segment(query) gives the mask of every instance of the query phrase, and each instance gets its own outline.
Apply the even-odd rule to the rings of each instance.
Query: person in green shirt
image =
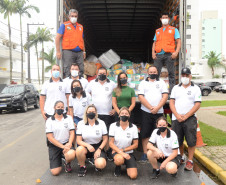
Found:
[[[112,104],[116,112],[115,115],[115,121],[119,121],[119,117],[118,115],[120,108],[125,107],[127,107],[131,113],[135,106],[135,99],[136,101],[135,93],[134,89],[133,89],[128,86],[128,81],[127,83],[128,78],[127,74],[124,72],[120,72],[122,73],[119,73],[117,81],[117,87],[113,90],[112,95]],[[130,121],[133,122],[133,117],[131,114]]]

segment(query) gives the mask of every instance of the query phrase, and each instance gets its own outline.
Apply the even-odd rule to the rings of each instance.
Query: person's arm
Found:
[[[150,110],[152,110],[153,107],[152,106],[146,99],[144,96],[145,95],[140,95],[142,94],[138,95],[138,98],[141,103]]]
[[[176,40],[176,49],[174,53],[173,51],[171,58],[174,59],[178,56],[181,46],[181,39],[179,38],[177,39]]]
[[[112,97],[112,103],[114,110],[118,113],[119,113],[119,109],[117,105],[117,98],[116,97]]]
[[[77,134],[76,140],[78,145],[82,146],[86,148],[91,152],[94,152],[95,150],[93,146],[87,143],[82,140],[82,136],[78,135]]]
[[[183,120],[181,115],[177,113],[175,106],[175,99],[170,99],[170,104],[169,102],[170,108],[172,112],[175,116],[177,118],[178,122],[182,122]]]
[[[183,114],[183,119],[184,121],[190,117],[196,113],[194,112],[198,112],[197,111],[200,107],[201,103],[200,102],[196,102],[195,104],[189,112],[184,115]]]
[[[73,114],[74,110],[73,112],[73,107],[70,107],[69,105],[69,114],[72,118],[73,120],[74,115]]]
[[[132,89],[131,96],[131,104],[129,108],[130,112],[134,109],[136,102],[136,97],[134,89]]]
[[[83,48],[83,56],[85,60],[86,57],[86,52],[84,39],[83,37],[84,50]]]
[[[62,144],[54,138],[53,133],[47,133],[46,135],[48,140],[54,145],[62,149],[66,148],[64,147],[66,146]]]
[[[164,169],[166,167],[167,163],[174,159],[178,154],[178,149],[174,149],[170,156],[167,157],[162,163],[160,167],[160,170]]]
[[[162,151],[161,151],[150,142],[148,142],[147,146],[147,150],[151,150],[152,152],[156,152],[157,156],[160,158],[164,157],[164,155]]]
[[[44,107],[46,96],[44,95],[40,95],[40,107],[41,113],[44,119],[46,120],[47,118],[44,111]]]
[[[68,113],[66,114],[70,115],[69,108],[69,98],[70,94],[68,93],[66,93],[65,96],[66,96],[67,104]],[[72,118],[73,118],[73,117],[72,116]]]
[[[138,149],[138,139],[133,139],[133,142],[131,146],[124,148],[124,152],[125,152],[136,149],[137,147]]]
[[[157,106],[152,109],[152,114],[156,114],[161,107],[163,107],[166,102],[168,98],[168,93],[164,93],[163,95],[162,93],[162,98]]]
[[[105,136],[101,136],[103,137],[103,141],[99,147],[95,152],[94,155],[94,159],[98,158],[100,156],[101,152],[104,148],[106,145],[108,141],[108,136],[107,135],[103,135]]]
[[[56,51],[56,55],[58,59],[61,59],[61,55],[60,46],[60,40],[63,35],[58,33],[57,34],[55,39]]]
[[[156,41],[154,41],[152,47],[152,58],[155,59],[157,58],[155,50],[155,47]]]

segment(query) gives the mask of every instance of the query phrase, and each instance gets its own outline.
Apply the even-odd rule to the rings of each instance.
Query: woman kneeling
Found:
[[[178,167],[179,167],[181,157],[179,151],[179,146],[177,136],[175,132],[167,128],[167,121],[165,117],[161,117],[157,119],[157,129],[154,130],[151,136],[147,145],[148,152],[147,153],[147,157],[153,168],[153,172],[152,177],[153,179],[158,177],[160,173],[160,169],[161,170],[165,168],[167,172],[173,176],[176,176]],[[160,168],[159,167],[157,162],[161,163]]]

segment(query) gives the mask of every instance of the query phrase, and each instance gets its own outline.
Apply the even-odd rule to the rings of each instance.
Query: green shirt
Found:
[[[123,85],[121,94],[120,96],[116,96],[115,90],[114,92],[113,90],[112,97],[116,97],[117,101],[117,106],[120,108],[124,107],[124,106],[129,108],[131,105],[131,103],[132,97],[136,97],[135,94],[135,93],[134,89],[133,89],[128,86],[124,86]]]

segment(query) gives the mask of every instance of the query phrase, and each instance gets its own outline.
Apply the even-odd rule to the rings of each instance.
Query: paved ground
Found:
[[[224,93],[218,92],[218,93],[214,91],[212,91],[211,94],[209,94],[208,96],[204,96],[201,98],[205,101],[206,100],[226,100],[226,93]]]

